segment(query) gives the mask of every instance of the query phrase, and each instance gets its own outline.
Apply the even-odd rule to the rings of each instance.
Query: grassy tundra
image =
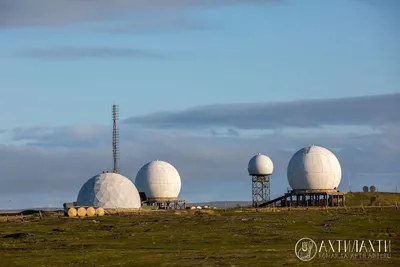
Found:
[[[180,266],[275,266],[294,265],[309,266],[313,265],[324,266],[400,266],[400,209],[393,206],[372,207],[365,203],[363,207],[298,209],[261,209],[257,211],[253,209],[236,209],[164,211],[144,211],[128,214],[111,215],[102,217],[68,218],[53,212],[26,216],[22,221],[20,217],[13,216],[6,222],[4,216],[0,217],[0,266]],[[296,242],[302,237],[309,237],[316,241],[332,239],[391,240],[391,257],[382,259],[322,259],[317,256],[309,262],[302,262],[295,256],[294,249]]]

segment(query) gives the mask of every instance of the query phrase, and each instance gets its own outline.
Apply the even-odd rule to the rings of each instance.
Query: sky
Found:
[[[274,163],[275,169],[271,184],[271,196],[278,196],[287,191],[286,168],[291,156],[298,150],[311,144],[323,146],[334,152],[341,163],[343,175],[339,190],[360,191],[364,185],[374,185],[381,191],[400,191],[400,16],[400,2],[396,0],[342,0],[332,1],[310,0],[147,0],[128,1],[120,0],[0,0],[0,168],[0,208],[59,207],[65,202],[74,201],[81,187],[89,178],[106,169],[112,169],[111,129],[111,104],[118,104],[120,109],[120,173],[133,181],[140,167],[149,161],[157,159],[168,161],[176,167],[182,178],[181,198],[191,202],[226,200],[251,200],[251,179],[247,173],[247,161],[258,152],[268,155]]]

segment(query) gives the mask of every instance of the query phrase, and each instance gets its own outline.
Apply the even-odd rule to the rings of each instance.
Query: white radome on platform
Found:
[[[258,175],[271,175],[273,172],[274,168],[272,160],[267,156],[260,153],[256,154],[258,155],[253,156],[250,160],[248,164],[248,169],[249,175],[257,176]]]
[[[313,145],[301,149],[293,155],[289,162],[287,170],[287,176],[289,184],[294,190],[333,190],[339,186],[341,179],[341,167],[339,162],[335,155],[328,149],[318,146]]]
[[[138,172],[135,180],[135,184],[137,188],[140,192],[145,192],[147,198],[152,199],[174,199],[178,198],[181,188],[181,179],[179,174],[175,167],[168,163],[168,162],[157,160],[146,163]]]
[[[77,202],[77,206],[90,206],[106,208],[106,209],[121,208],[135,209],[141,207],[141,202],[139,193],[135,186],[128,178],[116,173],[102,173],[91,178],[83,185],[78,195]]]

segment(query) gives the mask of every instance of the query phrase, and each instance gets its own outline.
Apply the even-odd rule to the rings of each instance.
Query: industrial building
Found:
[[[186,201],[179,199],[182,184],[180,175],[176,168],[166,161],[158,160],[147,162],[137,173],[134,183],[126,177],[118,174],[117,161],[119,154],[118,130],[116,124],[118,117],[118,106],[112,105],[113,130],[112,143],[114,168],[112,172],[103,172],[89,179],[80,190],[76,202],[70,203],[65,203],[64,208],[69,207],[68,214],[74,216],[88,212],[93,213],[93,209],[140,209],[143,205],[169,209],[175,209],[186,208]],[[248,163],[248,173],[252,178],[252,207],[281,206],[285,207],[310,206],[339,206],[344,205],[345,201],[344,193],[338,191],[342,173],[339,161],[331,151],[323,147],[312,145],[301,149],[292,156],[287,166],[287,177],[289,185],[292,189],[280,197],[271,200],[271,178],[274,171],[274,164],[268,156],[259,153],[252,157]],[[375,187],[371,187],[371,191],[375,191]],[[368,192],[368,186],[363,190]]]
[[[77,200],[77,205],[82,206],[101,207],[107,209],[123,208],[128,209],[137,209],[141,207],[141,203],[139,193],[135,186],[128,178],[116,173],[101,173],[89,179],[82,187],[79,192]]]
[[[290,160],[287,169],[287,174],[288,182],[292,189],[291,191],[278,198],[265,202],[259,206],[269,206],[269,205],[294,207],[299,206],[343,206],[345,203],[345,193],[337,191],[340,183],[342,173],[340,163],[334,154],[329,150],[319,146],[312,145],[301,149],[294,154]]]
[[[181,178],[176,168],[167,162],[159,160],[147,162],[136,174],[135,184],[140,193],[143,203],[147,205],[154,205],[160,208],[186,208],[186,201],[178,199],[181,188]]]
[[[119,169],[118,168],[117,161],[119,157],[119,134],[117,126],[118,114],[118,106],[114,104],[112,107],[112,119],[113,123],[112,138],[113,164],[113,172],[104,171],[101,173],[90,178],[81,188],[77,197],[77,201],[70,203],[64,203],[64,213],[71,217],[77,216],[81,217],[88,216],[104,216],[104,209],[141,209],[141,201],[139,193],[132,181],[118,173]]]
[[[270,200],[270,179],[274,168],[272,160],[268,156],[258,153],[257,155],[253,156],[250,160],[248,164],[248,172],[251,177],[252,175],[252,206],[257,207],[262,204]]]

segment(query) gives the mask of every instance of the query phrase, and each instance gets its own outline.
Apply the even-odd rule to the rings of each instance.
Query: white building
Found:
[[[148,200],[175,200],[178,198],[181,188],[181,179],[179,174],[177,170],[169,163],[164,161],[157,160],[146,163],[138,172],[135,180],[135,184],[139,191],[145,193]]]
[[[124,208],[135,209],[141,207],[141,203],[139,193],[134,184],[128,179],[120,174],[112,173],[102,173],[90,178],[82,187],[78,194],[77,203],[78,206],[90,206],[106,208]]]
[[[287,176],[289,184],[293,190],[333,190],[338,188],[341,180],[341,167],[339,162],[335,155],[328,149],[318,146],[313,145],[301,149],[294,154],[289,162],[287,170]]]

